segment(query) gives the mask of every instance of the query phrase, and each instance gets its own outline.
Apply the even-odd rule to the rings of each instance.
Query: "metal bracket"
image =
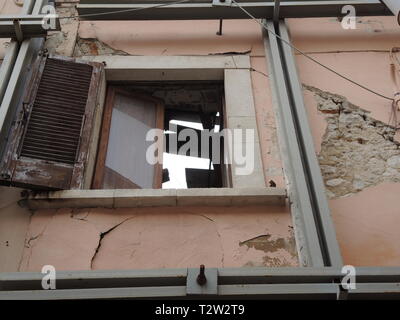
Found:
[[[218,295],[218,268],[211,268],[205,269],[204,264],[198,269],[188,269],[187,279],[186,290],[187,295]]]
[[[13,22],[15,30],[16,37],[16,41],[17,39],[18,43],[22,43],[24,37],[23,36],[22,28],[21,27],[20,20],[18,19],[14,19]]]
[[[232,0],[213,0],[212,3],[213,6],[232,6]]]
[[[280,0],[275,0],[274,3],[273,21],[275,27],[277,28],[279,26],[280,12]]]

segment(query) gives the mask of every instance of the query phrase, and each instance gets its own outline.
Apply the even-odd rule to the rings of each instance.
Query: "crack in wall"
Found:
[[[102,244],[102,242],[106,235],[108,235],[117,228],[127,221],[132,219],[136,217],[130,217],[126,219],[107,230],[103,232],[100,232],[99,237],[98,244],[92,257],[90,263],[90,269],[93,270],[94,268],[93,269],[94,262],[98,254]]]
[[[43,227],[41,231],[35,235],[29,235],[29,236],[28,240],[25,236],[25,242],[24,247],[28,249],[29,249],[27,256],[22,255],[20,261],[19,260],[18,271],[20,271],[21,270],[22,264],[26,263],[25,269],[29,269],[31,259],[34,245],[34,241],[38,240],[39,238],[43,236],[49,225],[52,221],[54,217],[54,216],[58,211],[57,209],[55,212]],[[32,221],[32,217],[34,216],[34,212],[33,211],[30,217],[30,224]]]
[[[215,228],[215,231],[218,237],[220,243],[221,251],[221,265],[223,268],[225,259],[225,254],[222,242],[222,237],[218,229],[218,226],[216,222],[211,218],[203,214],[191,214],[193,215],[202,217],[212,222]]]
[[[304,89],[313,93],[317,103],[318,111],[323,114],[327,123],[327,127],[322,139],[321,148],[318,158],[328,197],[333,198],[348,196],[359,192],[368,187],[374,186],[383,182],[400,182],[400,143],[395,141],[396,129],[392,126],[371,117],[370,112],[349,102],[345,97],[324,91],[311,86],[303,85]]]
[[[252,51],[252,49],[248,49],[250,50],[242,51],[230,51],[218,53],[210,53],[207,55],[247,55],[251,53]]]

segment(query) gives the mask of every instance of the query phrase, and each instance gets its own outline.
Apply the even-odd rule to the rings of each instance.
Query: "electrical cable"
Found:
[[[263,28],[278,38],[283,42],[289,46],[294,50],[308,59],[329,71],[344,79],[361,88],[365,90],[378,96],[388,100],[393,101],[394,99],[386,96],[375,91],[343,75],[330,67],[323,64],[317,60],[313,58],[284,39],[279,35],[272,31],[245,9],[241,6],[234,0],[232,0],[233,5],[234,4],[256,22]]]
[[[294,50],[308,59],[345,80],[369,92],[387,100],[394,101],[394,99],[386,96],[359,83],[342,74],[330,67],[325,65],[317,60],[313,58],[284,39],[266,26],[245,9],[238,3],[234,0],[232,0],[233,5],[234,4],[246,14],[263,28],[272,34]],[[84,17],[88,17],[106,15],[121,13],[138,11],[157,8],[182,3],[188,2],[191,0],[180,0],[178,1],[160,4],[154,6],[138,8],[126,9],[108,12],[88,14],[75,16],[65,17],[60,17],[59,20],[64,19]]]

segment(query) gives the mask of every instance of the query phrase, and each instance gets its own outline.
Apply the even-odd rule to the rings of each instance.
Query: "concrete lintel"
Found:
[[[238,56],[119,56],[85,56],[81,59],[98,62],[105,63],[106,76],[108,81],[164,80],[166,81],[175,80],[224,80],[224,69],[251,69],[250,59],[248,55]]]
[[[202,206],[206,205],[225,206],[262,205],[285,206],[286,194],[285,189],[275,188],[240,188],[236,189],[226,188],[212,188],[208,189],[184,189],[180,190],[170,189],[141,189],[119,190],[74,190],[58,191],[34,195],[27,199],[27,204],[30,209],[51,209],[72,207],[77,208],[104,207],[109,208],[140,207],[181,206]]]

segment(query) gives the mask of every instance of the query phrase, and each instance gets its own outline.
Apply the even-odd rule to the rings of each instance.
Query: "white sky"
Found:
[[[163,168],[168,168],[169,172],[170,181],[163,183],[162,186],[163,189],[187,189],[185,170],[185,168],[190,168],[209,169],[209,159],[171,154],[167,153],[163,153]],[[203,130],[202,123],[197,123],[184,121],[172,120],[171,123],[181,125],[192,128]],[[216,130],[219,130],[219,126],[216,126]],[[213,169],[213,166],[210,167]]]

